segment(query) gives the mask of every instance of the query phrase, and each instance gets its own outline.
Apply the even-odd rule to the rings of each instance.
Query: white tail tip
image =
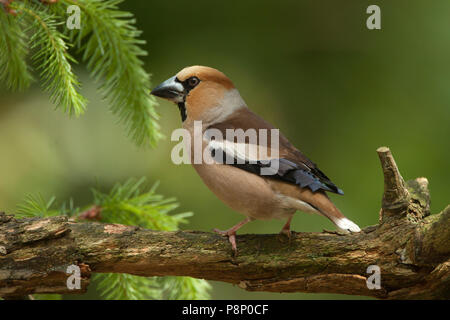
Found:
[[[360,232],[361,230],[358,225],[346,218],[340,218],[342,219],[337,219],[335,222],[336,225],[341,231],[346,232]]]

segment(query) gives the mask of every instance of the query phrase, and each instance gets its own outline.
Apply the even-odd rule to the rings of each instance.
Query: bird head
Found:
[[[178,105],[181,115],[182,121],[189,120],[200,120],[207,123],[214,123],[224,119],[238,109],[246,106],[240,95],[229,78],[221,72],[213,68],[202,66],[191,66],[183,69],[174,76],[163,82],[151,91],[151,94],[171,101]]]

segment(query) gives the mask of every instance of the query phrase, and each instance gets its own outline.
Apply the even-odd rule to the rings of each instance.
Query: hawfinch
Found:
[[[310,213],[317,213],[330,219],[342,232],[359,232],[360,228],[344,216],[328,197],[326,191],[340,194],[344,194],[317,166],[297,149],[280,133],[278,137],[277,145],[270,138],[268,143],[252,142],[247,139],[235,140],[236,136],[230,139],[227,132],[241,132],[253,129],[260,139],[261,132],[275,130],[273,126],[250,110],[229,78],[221,72],[213,68],[201,66],[192,66],[184,69],[152,90],[151,94],[171,101],[177,104],[181,115],[182,125],[190,135],[190,141],[200,141],[200,147],[191,142],[190,150],[191,163],[205,184],[217,197],[234,210],[245,215],[246,219],[225,231],[215,229],[216,232],[227,237],[236,253],[236,231],[246,223],[255,219],[269,220],[273,218],[288,219],[280,233],[290,236],[290,225],[292,217],[297,210]],[[223,139],[208,139],[206,132],[222,133]],[[195,161],[194,156],[196,152],[201,154],[203,161]],[[262,172],[272,168],[272,172]],[[271,137],[269,132],[263,135]]]

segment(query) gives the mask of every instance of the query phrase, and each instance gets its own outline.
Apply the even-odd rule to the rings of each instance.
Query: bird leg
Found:
[[[293,215],[291,215],[288,219],[287,221],[280,232],[280,234],[283,234],[287,236],[290,241],[291,239],[291,235],[290,226]]]
[[[217,229],[213,229],[214,232],[219,234],[223,236],[227,236],[230,243],[231,243],[233,251],[236,253],[237,252],[236,239],[236,231],[242,227],[242,226],[251,221],[251,218],[247,217],[247,218],[229,229],[224,231]]]

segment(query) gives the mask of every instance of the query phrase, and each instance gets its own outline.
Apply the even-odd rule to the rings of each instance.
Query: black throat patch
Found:
[[[195,76],[193,76],[183,81],[181,81],[177,78],[174,80],[182,84],[184,89],[184,93],[183,102],[181,102],[177,103],[180,113],[182,121],[183,123],[186,119],[187,117],[187,112],[185,104],[186,97],[188,96],[190,91],[196,87],[200,82],[200,80]]]
[[[181,118],[183,122],[186,120],[187,116],[185,104],[184,102],[180,102],[179,101],[178,106],[180,112]]]

